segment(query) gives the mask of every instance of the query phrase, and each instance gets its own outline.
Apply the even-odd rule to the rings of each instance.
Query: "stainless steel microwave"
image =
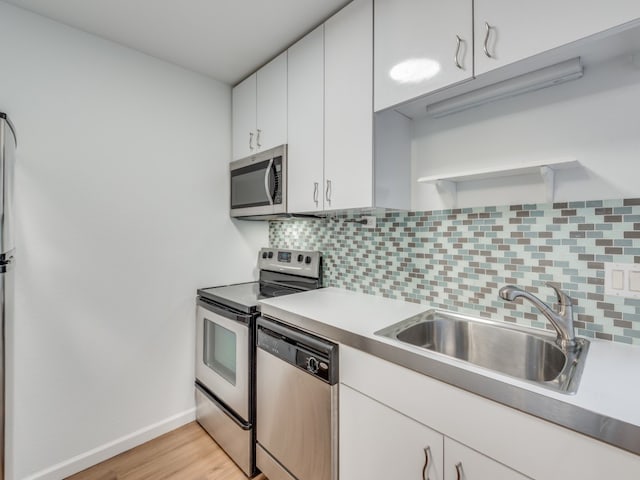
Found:
[[[240,217],[250,219],[263,219],[280,216],[287,213],[287,145],[282,145],[230,163],[230,213],[232,217]]]

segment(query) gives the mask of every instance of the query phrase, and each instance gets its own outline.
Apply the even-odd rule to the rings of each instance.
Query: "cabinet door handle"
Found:
[[[456,51],[454,57],[454,62],[457,68],[464,70],[463,66],[460,62],[459,57],[461,50],[461,45],[465,41],[461,39],[459,35],[456,35],[457,44],[456,49]]]
[[[259,149],[262,146],[260,142],[261,129],[257,129],[256,144]]]
[[[318,195],[319,193],[319,184],[318,182],[314,182],[314,186],[313,199],[316,205],[316,207],[318,207],[319,201]]]
[[[327,180],[326,183],[326,187],[325,196],[326,200],[329,204],[330,206],[331,200],[331,180]]]
[[[488,44],[490,36],[491,31],[493,28],[489,23],[485,21],[486,32],[484,41],[484,45],[483,47],[485,55],[489,58],[494,58],[494,56],[489,52],[488,48]]]
[[[455,466],[456,472],[456,480],[463,480],[463,475],[464,475],[463,471],[462,462],[458,462]]]
[[[249,147],[252,152],[254,149],[253,143],[253,139],[254,133],[253,132],[249,132]]]
[[[429,480],[428,472],[430,465],[431,452],[430,447],[426,447],[424,450],[425,456],[425,461],[422,472],[422,480]]]

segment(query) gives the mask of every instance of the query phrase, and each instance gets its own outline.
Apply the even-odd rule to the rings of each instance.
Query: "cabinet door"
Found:
[[[249,156],[256,151],[255,135],[256,125],[256,74],[253,74],[235,87],[232,92],[232,127],[233,149],[233,160]]]
[[[581,0],[564,0],[560,2],[553,0],[526,1],[522,0],[475,0],[474,6],[475,26],[475,71],[476,75],[489,71],[500,66],[514,62],[628,22],[640,17],[640,3],[636,0],[611,0],[604,2],[585,2]],[[485,40],[490,57],[484,52]],[[486,22],[490,27],[488,38]]]
[[[341,383],[340,388],[340,478],[351,479],[383,480],[398,479],[416,479],[443,480],[443,436],[440,434]]]
[[[445,436],[444,441],[444,458],[445,480],[525,480],[529,478],[484,455],[481,454]]]
[[[266,150],[287,143],[287,53],[284,52],[257,71],[257,129],[256,144],[259,150]]]
[[[324,27],[320,26],[289,48],[288,55],[288,197],[288,211],[294,213],[321,211],[323,207],[324,143]]]
[[[375,65],[375,110],[377,111],[461,81],[471,79],[473,75],[473,39],[472,0],[377,0],[375,4],[375,35],[374,39]]]
[[[372,0],[355,0],[325,22],[325,210],[371,207],[373,200],[373,81],[373,13]]]

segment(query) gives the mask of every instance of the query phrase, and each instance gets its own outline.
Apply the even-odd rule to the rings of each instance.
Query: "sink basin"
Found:
[[[418,316],[410,318],[374,333],[377,335],[393,339],[400,342],[463,360],[469,363],[565,393],[576,393],[589,343],[583,339],[579,339],[576,350],[566,351],[556,344],[554,335],[549,335],[542,331],[470,317],[439,310],[431,310]]]

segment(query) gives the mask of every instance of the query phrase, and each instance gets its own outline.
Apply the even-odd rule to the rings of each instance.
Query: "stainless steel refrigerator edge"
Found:
[[[13,266],[15,246],[13,232],[13,198],[16,139],[15,132],[6,114],[0,112],[0,265],[0,332],[1,336],[0,347],[0,473],[0,480],[4,480],[5,462],[5,368],[6,363],[5,354],[6,350],[5,339],[6,325],[12,321],[13,315]]]

